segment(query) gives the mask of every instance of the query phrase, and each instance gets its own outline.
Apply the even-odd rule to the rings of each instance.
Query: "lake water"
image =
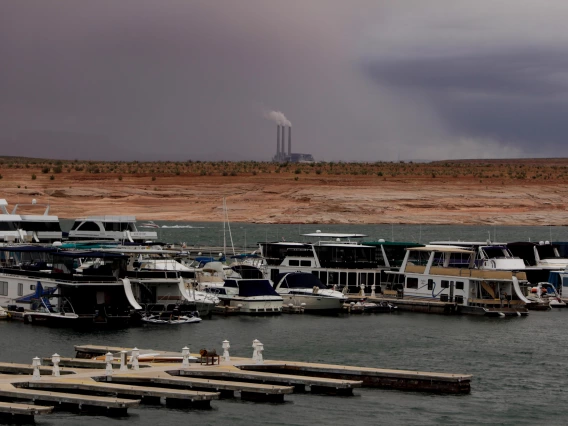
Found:
[[[224,338],[231,341],[231,353],[236,356],[252,356],[251,344],[255,338],[264,343],[264,359],[279,359],[466,374],[473,374],[471,394],[457,396],[368,389],[357,389],[353,397],[336,397],[305,394],[288,396],[285,404],[259,404],[234,400],[213,401],[211,410],[176,410],[146,405],[130,410],[128,417],[116,419],[86,415],[78,417],[68,412],[36,417],[38,425],[82,425],[121,424],[150,426],[188,424],[211,425],[338,425],[345,424],[370,425],[383,424],[412,425],[501,424],[505,425],[564,424],[568,397],[566,373],[568,364],[568,334],[564,325],[568,320],[568,309],[545,312],[531,312],[527,318],[487,318],[433,315],[403,312],[357,316],[324,317],[303,315],[283,315],[279,317],[215,317],[197,324],[164,327],[150,326],[122,330],[83,332],[30,326],[19,323],[0,322],[0,360],[31,363],[33,356],[49,356],[56,352],[64,356],[74,356],[73,344],[90,344],[148,348],[180,351],[187,344],[194,353],[203,347],[220,349]],[[244,245],[245,234],[249,247],[256,241],[281,239],[296,240],[299,232],[348,232],[367,233],[369,237],[422,242],[444,239],[486,240],[490,231],[499,240],[545,240],[568,241],[568,230],[564,227],[526,227],[374,226],[297,226],[232,224],[232,233],[236,245]],[[158,230],[160,239],[200,245],[218,245],[219,234],[222,242],[222,224],[190,224],[204,228]]]

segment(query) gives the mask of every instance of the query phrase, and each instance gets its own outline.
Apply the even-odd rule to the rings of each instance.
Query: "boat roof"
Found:
[[[317,232],[313,233],[301,234],[303,236],[313,237],[334,238],[359,238],[366,237],[369,235],[363,234],[359,234],[353,233],[355,234],[341,233],[328,233]]]
[[[98,251],[104,252],[115,253],[144,254],[178,254],[183,253],[179,250],[157,249],[149,249],[137,247],[130,248],[126,247],[118,247],[116,248],[102,248]]]
[[[421,247],[425,244],[421,244],[412,242],[400,242],[388,241],[384,241],[378,240],[380,241],[369,241],[361,242],[362,245],[373,246],[380,246],[384,245],[393,246],[416,247]]]
[[[20,215],[10,214],[0,214],[0,221],[21,221],[21,217]]]
[[[81,218],[77,218],[75,221],[90,221],[113,222],[136,222],[136,217],[131,215],[100,215],[96,216],[90,216]]]
[[[314,244],[317,246],[325,246],[323,247],[331,246],[335,246],[345,248],[345,247],[352,248],[366,248],[370,249],[373,247],[355,243],[351,244],[347,243],[339,243],[331,241],[324,241],[326,242],[322,242],[319,244]]]
[[[448,247],[440,246],[435,247],[429,246],[424,246],[422,247],[410,247],[406,249],[409,251],[418,251],[429,252],[434,251],[438,252],[457,253],[470,254],[474,253],[474,251],[461,248],[452,247],[446,246]]]
[[[505,243],[499,242],[483,241],[485,242],[466,241],[462,241],[456,240],[458,241],[434,241],[429,243],[429,244],[434,245],[442,245],[465,246],[503,246],[507,244]]]
[[[59,220],[57,216],[51,215],[20,215],[21,219],[24,221],[28,220],[29,221],[51,221],[58,222]]]
[[[54,252],[58,251],[56,248],[47,246],[39,246],[29,245],[15,246],[9,245],[11,246],[0,246],[0,251],[7,252]]]

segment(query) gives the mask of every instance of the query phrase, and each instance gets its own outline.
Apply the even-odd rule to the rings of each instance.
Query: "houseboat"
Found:
[[[144,243],[157,241],[157,231],[139,231],[136,227],[136,220],[135,216],[126,216],[104,215],[102,216],[92,216],[76,219],[68,235],[69,240],[103,240],[118,241]]]
[[[399,271],[387,271],[388,281],[382,290],[386,294],[394,293],[401,301],[405,299],[431,301],[452,304],[459,313],[491,316],[528,315],[527,304],[532,303],[524,296],[521,286],[528,286],[525,272],[487,269],[478,269],[475,264],[476,254],[473,250],[450,246],[431,246],[408,248]]]

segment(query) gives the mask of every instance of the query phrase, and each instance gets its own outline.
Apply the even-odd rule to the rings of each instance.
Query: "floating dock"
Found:
[[[54,408],[75,411],[94,411],[111,416],[126,416],[129,408],[136,407],[141,403],[180,407],[208,408],[213,400],[239,397],[246,401],[279,403],[284,402],[287,395],[309,391],[318,394],[351,396],[356,388],[365,387],[457,394],[469,394],[472,375],[466,375],[383,369],[364,367],[271,360],[264,360],[262,356],[264,346],[255,339],[253,359],[229,356],[226,351],[217,364],[211,365],[200,359],[200,354],[190,354],[187,347],[180,352],[88,345],[75,346],[77,358],[62,358],[58,355],[43,360],[55,366],[39,366],[40,358],[34,358],[33,365],[0,362],[0,399],[0,416],[7,416],[11,419],[33,419],[33,415],[50,413]],[[222,348],[227,349],[231,346],[225,340]]]

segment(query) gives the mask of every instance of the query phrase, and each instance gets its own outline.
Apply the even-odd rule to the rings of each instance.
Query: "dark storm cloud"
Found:
[[[467,51],[463,53],[456,52],[454,56],[437,55],[408,57],[399,59],[386,58],[365,64],[366,71],[381,85],[394,86],[416,93],[421,93],[439,113],[453,133],[513,142],[525,152],[532,155],[541,155],[556,146],[562,146],[568,134],[568,122],[565,118],[568,111],[568,80],[554,78],[568,72],[568,49],[518,48],[511,51]]]
[[[381,0],[290,0],[282,3],[263,0],[160,0],[24,0],[16,1],[0,0],[0,153],[6,155],[37,155],[63,158],[163,160],[210,159],[241,160],[246,159],[265,160],[274,156],[276,136],[275,124],[265,118],[266,111],[281,111],[294,125],[293,151],[313,153],[318,160],[381,160],[535,155],[532,145],[537,143],[541,155],[568,154],[560,142],[567,130],[564,124],[568,78],[565,27],[566,5],[552,0],[545,8],[526,0],[464,2],[453,0],[403,0],[396,2]]]

